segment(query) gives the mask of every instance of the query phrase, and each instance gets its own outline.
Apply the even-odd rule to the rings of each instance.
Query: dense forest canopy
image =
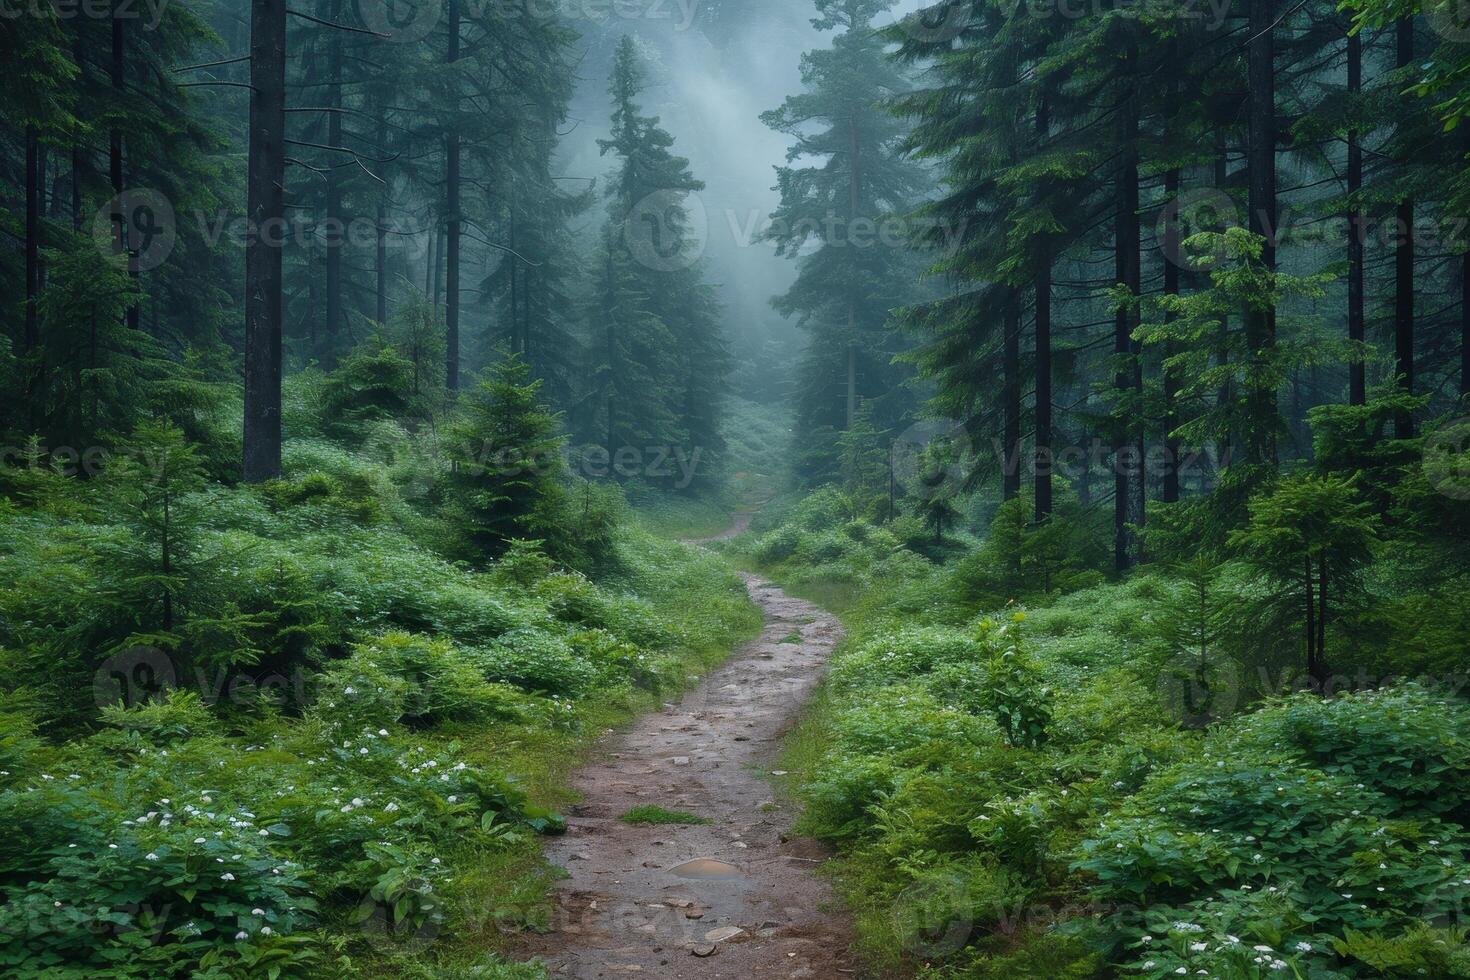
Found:
[[[1470,977],[1470,18],[1459,0],[1026,0],[95,0],[0,1],[0,309],[0,903],[0,974],[19,977],[542,976],[571,970],[821,977]],[[832,910],[795,909],[789,868],[826,860]],[[671,854],[732,870],[686,898]]]

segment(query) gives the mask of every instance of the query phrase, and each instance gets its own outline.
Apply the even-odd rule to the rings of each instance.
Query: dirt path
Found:
[[[755,515],[754,510],[742,510],[735,513],[731,516],[732,523],[730,527],[721,533],[707,538],[689,539],[684,543],[696,545],[728,540],[734,538],[748,529]]]
[[[790,837],[791,809],[773,803],[773,789],[765,779],[785,733],[814,686],[842,630],[834,617],[754,576],[745,576],[747,587],[766,615],[763,633],[711,673],[677,705],[640,719],[631,730],[607,739],[604,756],[573,780],[585,800],[568,815],[569,832],[549,847],[548,859],[566,868],[571,876],[559,886],[551,933],[530,938],[525,954],[541,957],[559,977],[606,978],[639,975],[661,978],[804,978],[848,980],[855,974],[846,956],[850,937],[826,883],[810,873],[826,854],[816,842]],[[707,825],[630,826],[617,818],[640,804],[691,812],[712,821]]]

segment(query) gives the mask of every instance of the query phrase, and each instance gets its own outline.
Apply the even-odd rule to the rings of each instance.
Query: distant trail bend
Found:
[[[696,545],[723,541],[731,539],[746,531],[752,522],[756,512],[752,510],[742,510],[733,514],[731,527],[720,533],[706,538],[687,539],[684,543]]]
[[[619,977],[850,980],[856,972],[848,957],[851,935],[826,882],[811,873],[827,855],[819,843],[791,836],[792,813],[774,801],[771,785],[764,780],[785,736],[817,683],[843,631],[835,617],[751,574],[742,576],[765,617],[764,630],[676,704],[639,719],[630,730],[607,738],[599,759],[578,773],[573,782],[585,800],[570,812],[568,834],[549,845],[547,859],[566,868],[570,876],[558,886],[550,933],[527,937],[524,954],[545,959],[555,976],[584,979]],[[618,817],[640,804],[691,812],[712,822],[701,825],[631,826]],[[719,538],[732,536],[750,522],[747,514],[732,530]]]

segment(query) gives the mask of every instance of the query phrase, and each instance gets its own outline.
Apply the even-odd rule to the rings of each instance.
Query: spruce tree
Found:
[[[874,22],[893,6],[893,0],[816,0],[813,27],[836,32],[830,48],[805,53],[801,68],[804,91],[761,117],[768,127],[792,138],[786,166],[777,168],[777,189],[782,197],[764,237],[776,245],[777,253],[798,261],[797,282],[773,303],[783,315],[794,316],[810,337],[802,365],[796,439],[810,465],[831,468],[831,433],[852,427],[861,403],[882,400],[895,391],[902,377],[890,364],[894,351],[888,312],[911,294],[912,260],[894,239],[886,220],[906,211],[924,185],[919,170],[899,153],[905,127],[882,104],[910,88],[908,81],[885,54],[885,43]],[[877,414],[880,426],[896,421],[902,408],[893,405]]]
[[[655,117],[642,115],[640,99],[648,83],[647,68],[632,37],[624,37],[617,49],[610,86],[613,107],[610,138],[598,141],[602,154],[615,156],[620,164],[608,182],[609,218],[604,230],[598,289],[604,299],[588,328],[601,356],[595,371],[603,405],[601,416],[607,451],[615,460],[620,449],[682,454],[686,461],[697,460],[695,489],[706,487],[717,476],[724,447],[717,411],[730,365],[713,288],[704,281],[700,247],[690,209],[704,185],[690,171],[688,160],[673,153],[674,140]],[[648,475],[666,481],[673,473]]]

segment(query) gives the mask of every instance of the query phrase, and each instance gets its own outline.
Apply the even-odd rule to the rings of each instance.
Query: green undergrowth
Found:
[[[636,495],[632,500],[635,515],[640,524],[652,534],[673,540],[690,540],[714,537],[729,528],[736,505],[733,500],[714,500],[657,492]]]
[[[304,437],[288,442],[283,479],[251,489],[201,481],[181,487],[171,506],[179,563],[161,573],[151,563],[152,529],[130,497],[123,466],[85,482],[30,468],[0,473],[0,823],[0,973],[8,977],[333,976],[525,978],[542,972],[503,961],[519,931],[544,924],[553,871],[541,861],[539,837],[561,832],[567,777],[596,737],[679,692],[760,626],[741,583],[717,557],[655,536],[622,518],[605,525],[606,546],[580,570],[522,541],[495,560],[464,561],[439,505],[445,469],[428,440],[384,422],[360,446]]]
[[[1444,639],[1433,622],[1402,630],[1370,663],[1380,681],[1347,685],[1330,698],[1306,692],[1289,644],[1273,643],[1269,590],[1236,564],[1211,570],[1200,615],[1199,574],[1156,565],[1117,581],[1083,558],[1036,570],[1036,558],[1007,544],[1005,507],[986,542],[934,562],[904,544],[902,530],[852,520],[822,490],[727,546],[735,561],[761,569],[795,593],[829,604],[849,629],[821,690],[786,743],[780,791],[801,803],[799,830],[833,844],[838,854],[825,868],[855,919],[859,951],[875,974],[943,978],[1171,976],[1337,978],[1470,976],[1470,832],[1470,711],[1450,675],[1404,678],[1401,649],[1443,666],[1463,662],[1460,640]],[[1345,616],[1332,630],[1333,648],[1356,667],[1372,654],[1358,622]],[[1398,559],[1390,549],[1372,574],[1391,582]]]

